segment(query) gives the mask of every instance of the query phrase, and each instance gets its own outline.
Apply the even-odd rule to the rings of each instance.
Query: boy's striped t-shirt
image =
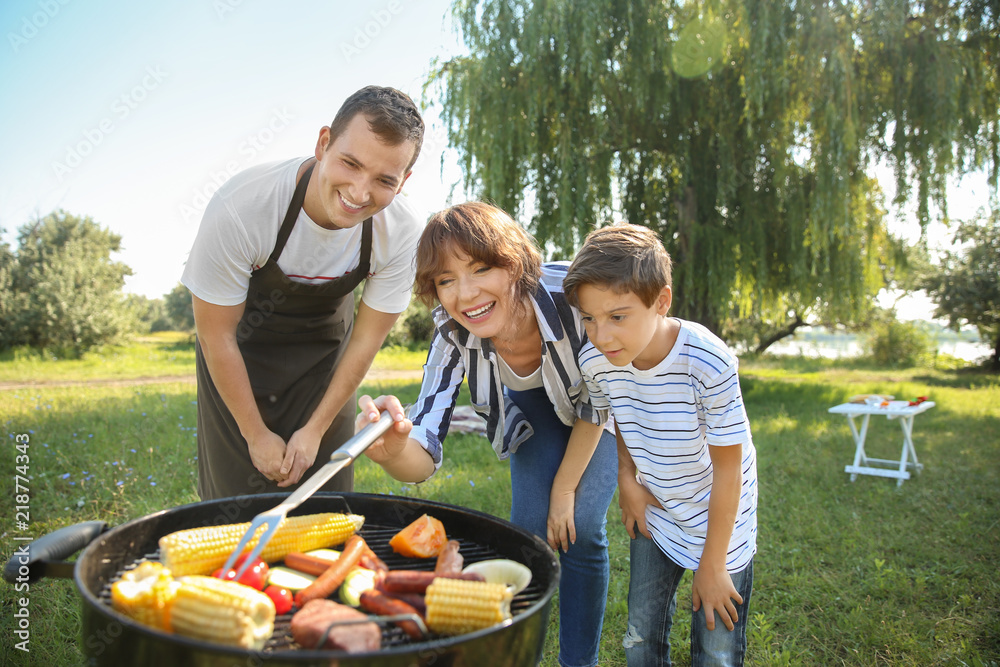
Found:
[[[709,501],[713,475],[708,446],[742,446],[742,488],[739,508],[725,563],[729,572],[741,571],[756,552],[756,517],[757,495],[756,455],[739,385],[737,358],[720,339],[698,323],[680,320],[681,327],[676,342],[667,357],[651,370],[639,370],[630,365],[616,368],[589,342],[580,350],[580,364],[595,410],[611,408],[618,427],[638,471],[638,479],[659,501],[664,509],[648,506],[645,517],[650,531],[659,548],[676,563],[688,569],[697,570],[706,537]]]

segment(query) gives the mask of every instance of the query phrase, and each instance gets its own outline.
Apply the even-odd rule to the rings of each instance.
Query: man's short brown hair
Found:
[[[334,140],[340,136],[354,117],[360,113],[367,119],[370,130],[385,143],[391,146],[397,146],[405,142],[412,142],[415,146],[414,153],[407,167],[406,172],[410,171],[420,152],[424,131],[424,123],[416,106],[410,97],[404,93],[391,87],[367,86],[347,98],[340,108],[330,126],[331,141],[327,146],[332,146]]]
[[[630,292],[635,294],[647,308],[653,305],[664,287],[671,287],[671,260],[660,239],[652,230],[644,226],[622,223],[595,230],[588,235],[583,246],[569,268],[563,284],[565,294],[570,303],[578,307],[577,291],[581,285],[591,284],[620,294]]]

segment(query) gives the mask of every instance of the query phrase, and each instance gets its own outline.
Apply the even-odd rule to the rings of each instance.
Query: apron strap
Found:
[[[270,262],[276,263],[290,235],[303,204],[307,188],[315,163],[309,166],[303,174],[297,185],[276,239],[275,245],[269,258]]]

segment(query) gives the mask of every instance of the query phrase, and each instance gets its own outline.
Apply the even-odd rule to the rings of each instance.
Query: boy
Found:
[[[628,630],[623,642],[629,665],[670,665],[669,631],[676,602],[676,590],[686,569],[693,570],[692,665],[742,665],[746,644],[746,623],[753,578],[753,559],[756,549],[756,458],[738,380],[736,358],[721,340],[699,324],[667,317],[671,302],[671,261],[657,236],[647,228],[623,223],[591,232],[569,269],[563,285],[568,300],[579,309],[590,341],[579,352],[579,363],[595,409],[611,409],[615,417],[619,456],[619,490],[623,521],[632,539]]]

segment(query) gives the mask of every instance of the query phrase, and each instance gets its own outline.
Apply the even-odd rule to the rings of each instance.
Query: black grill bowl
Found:
[[[74,579],[83,599],[81,649],[90,665],[107,665],[227,667],[280,666],[369,666],[392,667],[466,665],[470,667],[536,665],[540,660],[548,623],[551,600],[557,588],[560,572],[556,555],[544,541],[504,520],[480,512],[433,501],[369,494],[317,494],[291,514],[349,511],[367,517],[361,533],[376,553],[392,568],[432,569],[435,561],[404,558],[392,553],[387,544],[388,537],[425,513],[442,521],[450,538],[459,540],[466,564],[489,558],[508,558],[528,566],[532,573],[531,585],[514,599],[512,623],[456,637],[435,637],[412,643],[400,633],[386,630],[381,651],[361,654],[298,648],[286,634],[289,616],[277,618],[275,635],[263,650],[252,652],[159,632],[131,621],[111,608],[109,595],[110,583],[143,558],[157,558],[159,537],[178,530],[202,526],[245,522],[278,504],[285,496],[281,494],[256,495],[202,502],[166,510],[127,523],[107,531],[89,543],[76,562]]]

